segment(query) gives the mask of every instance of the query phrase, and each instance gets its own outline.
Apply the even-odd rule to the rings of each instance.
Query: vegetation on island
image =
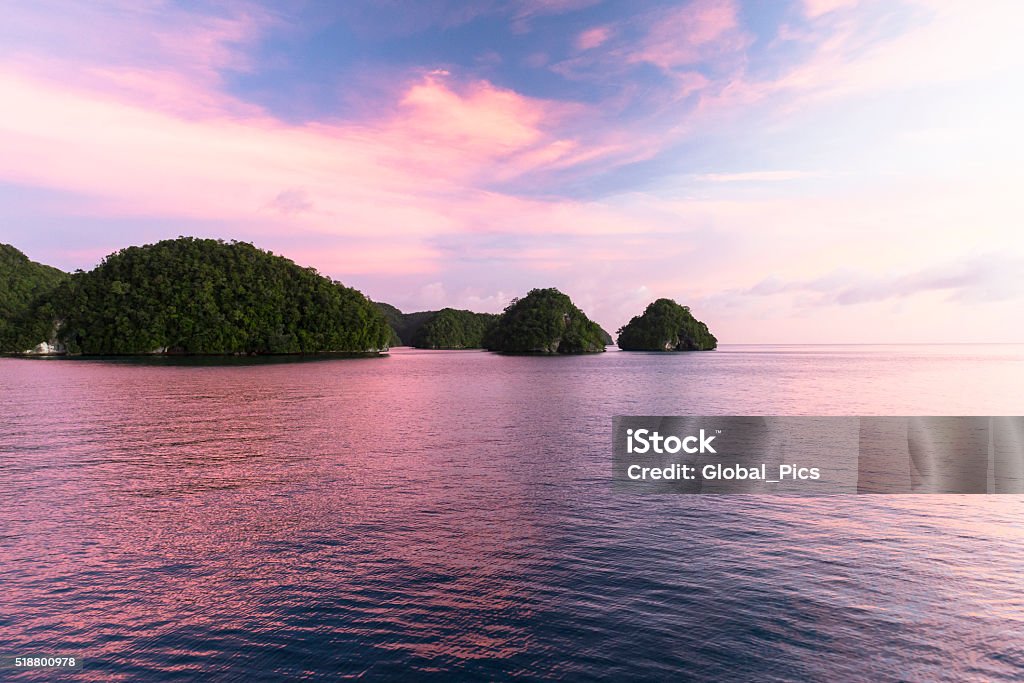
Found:
[[[401,327],[403,322],[403,313],[397,308],[389,304],[378,302],[373,303],[384,316],[390,330],[389,339],[389,347],[403,346],[405,344],[398,332],[399,327]]]
[[[404,313],[397,308],[389,304],[377,302],[374,304],[383,312],[388,323],[392,330],[393,346],[414,346],[413,342],[422,326],[440,312],[438,311],[424,311],[408,313]]]
[[[576,307],[568,296],[554,288],[531,290],[526,297],[513,299],[486,336],[485,347],[490,350],[507,353],[559,354],[600,352],[605,350],[605,344],[601,334],[601,328]]]
[[[662,298],[649,304],[642,315],[633,317],[630,322],[619,330],[617,343],[620,348],[627,351],[680,351],[713,350],[717,345],[717,339],[709,330],[706,324],[694,318],[688,306],[683,306],[670,299]]]
[[[420,326],[412,337],[411,345],[418,348],[429,349],[465,349],[482,348],[486,334],[498,319],[498,315],[446,308],[439,311]]]
[[[497,319],[499,315],[447,308],[437,311],[427,311],[404,313],[397,308],[389,304],[377,302],[376,306],[383,312],[392,330],[393,347],[403,345],[426,349],[469,349],[482,348],[484,336],[489,328]]]
[[[35,346],[52,332],[52,322],[38,316],[38,309],[42,307],[41,301],[69,276],[58,269],[31,261],[27,256],[12,246],[0,243],[0,350],[14,349],[23,350]]]
[[[129,247],[109,256],[92,271],[70,274],[33,262],[12,246],[0,244],[0,352],[22,353],[40,346],[43,353],[58,350],[74,354],[105,355],[168,353],[221,354],[376,353],[401,344],[427,349],[486,349],[502,353],[557,354],[601,352],[612,340],[609,334],[576,307],[568,296],[553,288],[531,290],[525,297],[513,300],[500,315],[452,309],[406,313],[386,303],[373,302],[358,291],[248,243],[183,237],[141,247]],[[718,341],[703,322],[695,319],[688,308],[670,299],[658,299],[618,331],[618,347],[628,351],[682,351],[715,349]]]
[[[221,354],[368,353],[387,349],[391,333],[383,314],[361,293],[248,243],[184,237],[141,247],[129,247],[109,256],[91,272],[77,272],[57,285],[34,310],[35,321],[56,328],[56,339],[68,352],[99,355],[156,353]],[[6,348],[18,352],[29,346]]]

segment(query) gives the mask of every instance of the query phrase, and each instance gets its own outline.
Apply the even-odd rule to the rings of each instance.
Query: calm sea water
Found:
[[[609,480],[611,417],[616,414],[1019,414],[1024,413],[1024,346],[754,347],[731,346],[713,353],[667,356],[620,353],[560,358],[505,357],[479,352],[394,351],[389,358],[306,362],[113,361],[0,359],[0,655],[70,653],[86,657],[86,669],[62,676],[68,680],[334,680],[341,676],[376,678],[670,678],[680,680],[1020,680],[1024,675],[1024,499],[1016,496],[843,496],[826,498],[637,496],[614,492]],[[53,680],[60,675],[22,673],[20,679]]]

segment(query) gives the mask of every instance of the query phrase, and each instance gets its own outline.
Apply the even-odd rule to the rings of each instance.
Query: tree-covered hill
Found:
[[[412,338],[411,345],[418,348],[431,349],[463,349],[482,348],[485,335],[498,319],[498,315],[445,308],[435,314],[420,326]]]
[[[706,324],[693,318],[688,307],[680,305],[671,299],[661,298],[649,304],[642,315],[632,318],[630,322],[618,331],[618,346],[625,351],[677,351],[714,350],[717,345],[717,339],[709,330]]]
[[[389,304],[378,302],[374,302],[375,306],[380,310],[388,324],[390,330],[389,343],[389,347],[395,347],[405,345],[397,330],[403,325],[403,314],[399,309]]]
[[[374,303],[383,313],[394,333],[392,339],[397,341],[391,345],[396,346],[403,345],[412,347],[414,339],[422,326],[428,321],[438,314],[438,311],[424,311],[408,313],[404,313],[394,306],[380,302]]]
[[[447,308],[437,311],[425,311],[406,313],[389,304],[376,302],[376,306],[383,312],[393,332],[394,346],[403,345],[427,349],[461,349],[482,348],[484,335],[490,325],[496,321],[497,315]]]
[[[363,294],[247,243],[184,237],[141,247],[126,248],[108,257],[93,271],[74,274],[51,292],[39,314],[61,322],[56,337],[72,353],[99,354],[129,354],[162,352],[191,354],[373,352],[387,348],[391,332],[383,315]]]
[[[600,327],[575,306],[569,297],[554,288],[531,290],[526,297],[512,301],[488,334],[484,346],[493,351],[512,353],[558,354],[600,352],[606,349]]]
[[[0,349],[10,349],[25,350],[43,340],[48,334],[48,325],[38,326],[32,318],[32,312],[37,303],[69,276],[65,273],[55,268],[30,261],[26,255],[10,245],[0,244]]]

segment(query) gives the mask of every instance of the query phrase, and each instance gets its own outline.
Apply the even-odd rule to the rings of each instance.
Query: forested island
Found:
[[[52,320],[47,320],[45,315],[37,316],[40,299],[44,299],[69,276],[58,269],[31,261],[26,255],[10,245],[0,244],[0,351],[20,351],[34,347],[42,341],[49,338],[52,330]]]
[[[404,313],[395,307],[379,301],[376,305],[382,310],[393,331],[391,346],[410,346],[426,349],[482,349],[484,336],[488,330],[498,319],[498,315],[448,308],[437,311],[428,311],[409,313]]]
[[[567,354],[604,352],[605,343],[601,328],[576,307],[568,296],[554,288],[531,290],[526,297],[513,299],[492,329],[488,333],[484,343],[488,350],[509,353],[536,354]]]
[[[118,251],[89,272],[75,272],[49,289],[40,288],[38,296],[10,321],[15,331],[4,344],[3,351],[23,351],[46,339],[47,346],[73,354],[122,355],[165,353],[218,354],[375,353],[386,350],[392,333],[382,313],[362,293],[247,243],[185,237]]]
[[[706,324],[694,318],[688,307],[681,305],[670,299],[662,298],[651,303],[640,316],[635,317],[618,331],[617,345],[624,351],[681,351],[712,350],[717,347],[717,339],[709,330]]]
[[[391,346],[410,346],[423,349],[472,349],[485,348],[485,341],[493,328],[497,325],[503,314],[476,313],[472,311],[448,308],[437,311],[429,311],[406,313],[389,304],[377,302],[377,306],[381,309],[394,331]],[[603,345],[609,345],[613,343],[612,337],[600,326],[598,329]]]
[[[513,299],[500,315],[453,309],[405,313],[386,303],[374,302],[356,290],[248,243],[183,237],[140,247],[129,247],[106,257],[94,270],[70,274],[35,262],[10,245],[0,245],[0,352],[21,354],[124,355],[157,354],[211,355],[286,354],[378,354],[400,344],[425,349],[483,349],[503,353],[552,355],[602,352],[613,339],[558,289],[533,289],[524,297]],[[714,350],[718,343],[705,324],[693,318],[686,306],[661,298],[619,330],[618,345],[624,350]]]
[[[498,314],[477,313],[465,310],[445,308],[425,322],[416,332],[412,339],[411,345],[417,348],[430,349],[467,349],[482,348],[485,336],[499,318]]]

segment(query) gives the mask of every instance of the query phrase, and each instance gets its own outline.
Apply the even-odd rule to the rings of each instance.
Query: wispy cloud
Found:
[[[591,50],[599,47],[607,41],[611,34],[611,29],[606,26],[599,26],[587,30],[580,33],[576,39],[576,47],[580,50]]]
[[[814,18],[843,9],[849,9],[855,7],[861,0],[803,0],[804,11],[808,17]]]
[[[647,62],[669,71],[729,55],[737,54],[750,44],[752,37],[740,25],[737,6],[734,0],[696,0],[681,6],[655,12],[646,19],[648,26],[646,36],[634,47],[625,51],[625,57],[628,62]]]
[[[970,303],[1001,302],[1024,294],[1024,283],[1020,282],[1019,273],[1024,272],[1024,258],[991,253],[964,260],[944,263],[902,273],[872,274],[845,269],[809,280],[787,280],[777,277],[768,277],[749,288],[735,293],[742,296],[764,297],[798,293],[813,293],[816,297],[807,301],[816,306],[848,306],[874,303],[938,292],[945,294],[948,301]]]
[[[741,182],[748,183],[753,182],[757,183],[764,182],[781,182],[804,179],[818,175],[811,172],[787,170],[772,170],[770,171],[755,171],[728,173],[709,173],[696,175],[695,180],[718,183],[726,183]]]

